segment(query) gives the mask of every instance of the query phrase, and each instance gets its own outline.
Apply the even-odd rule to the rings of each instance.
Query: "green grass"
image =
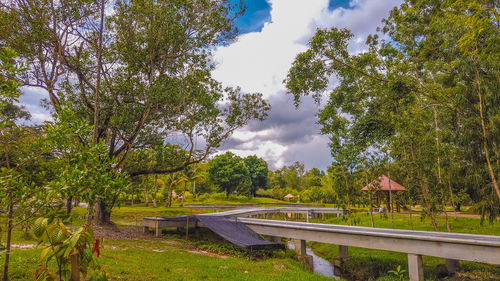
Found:
[[[184,241],[182,235],[171,234],[158,239],[152,238],[132,240],[105,240],[102,258],[99,259],[110,280],[249,280],[328,280],[328,278],[303,270],[299,262],[293,258],[294,253],[278,251],[262,256],[256,256],[209,235],[202,235],[207,239],[197,240],[193,237],[188,242]],[[191,209],[176,208],[130,207],[113,208],[112,219],[117,225],[126,226],[140,224],[143,216],[171,216],[191,214]],[[33,280],[35,271],[38,266],[41,247],[26,249],[13,249],[11,256],[9,275],[11,280]],[[15,229],[13,237],[13,244],[37,244],[33,238],[24,237],[21,229]],[[72,214],[72,225],[83,225],[86,208],[74,208]],[[4,253],[0,253],[0,260],[3,261],[5,257]]]
[[[492,235],[500,235],[500,221],[492,223],[485,221],[481,224],[481,220],[476,218],[454,217],[449,215],[448,218],[452,232]],[[394,228],[399,229],[410,229],[428,231],[434,231],[431,221],[429,217],[423,217],[419,214],[421,213],[413,214],[411,221],[409,214],[402,214],[394,213]],[[385,217],[383,214],[375,213],[373,214],[375,227],[386,228],[391,228],[391,215],[389,212]],[[370,216],[365,212],[357,212],[353,214],[355,225],[371,227]],[[311,222],[324,222],[332,224],[349,225],[349,220],[347,216],[343,217],[335,217],[331,216],[325,221],[318,219],[311,220]],[[445,216],[437,216],[437,222],[439,227],[438,231],[446,232]]]
[[[386,272],[390,270],[395,270],[398,265],[407,271],[407,255],[403,253],[366,249],[354,247],[349,247],[349,256],[344,265],[345,269],[354,280],[388,280],[392,275]],[[461,271],[452,277],[446,277],[446,270],[444,266],[445,259],[425,256],[423,259],[424,265],[424,272],[426,280],[440,280],[444,278],[447,280],[500,280],[500,267],[470,262],[461,261]],[[448,217],[453,232],[492,235],[500,235],[500,222],[493,223],[485,222],[481,224],[480,219],[457,217]],[[338,246],[329,244],[315,243],[308,243],[316,254],[328,260],[333,260],[338,254]],[[430,218],[423,218],[419,216],[413,216],[413,230],[434,231],[431,223]],[[394,228],[399,229],[412,229],[412,224],[408,214],[394,214]],[[375,227],[387,228],[391,228],[391,223],[390,214],[386,217],[381,214],[374,214],[374,219]],[[357,226],[371,226],[369,214],[359,212],[353,216]],[[349,225],[349,219],[346,217],[332,217],[323,222],[318,218],[311,221],[334,224]],[[439,231],[446,231],[445,220],[445,216],[439,216],[437,219],[439,226]]]
[[[192,238],[186,243],[182,236],[171,233],[160,239],[151,238],[139,240],[106,240],[101,263],[112,280],[273,280],[329,280],[322,276],[304,271],[298,262],[289,251],[267,255],[261,257],[249,254],[229,244],[205,235],[205,239],[199,240]],[[394,280],[387,271],[396,269],[398,265],[407,270],[407,255],[400,253],[349,247],[349,259],[343,264],[354,280]],[[500,280],[500,267],[470,262],[461,262],[462,269],[456,276],[444,278],[444,258],[424,257],[424,272],[428,280]],[[185,208],[146,207],[136,206],[122,206],[113,209],[112,220],[120,226],[140,226],[143,216],[174,216],[191,214],[192,210]],[[32,249],[13,249],[10,274],[12,280],[31,280],[38,264],[41,248]],[[481,224],[479,219],[449,216],[451,227],[454,232],[500,235],[500,222]],[[309,243],[317,255],[321,256],[331,261],[338,255],[338,247],[334,245],[315,243]],[[413,218],[413,230],[433,230],[429,218],[423,218],[417,213]],[[395,228],[402,229],[412,229],[408,214],[395,214],[394,218]],[[20,229],[15,229],[13,237],[13,244],[37,244],[34,239],[24,235]],[[87,209],[75,208],[72,215],[73,225],[83,225]],[[370,216],[359,209],[355,216],[356,226],[370,226]],[[380,214],[374,214],[376,227],[391,228],[390,214],[386,217]],[[346,218],[329,217],[324,221],[315,218],[310,222],[318,222],[348,225],[350,221]],[[444,217],[440,216],[438,220],[440,231],[446,231]],[[258,202],[262,203],[269,198],[258,198]],[[230,201],[221,201],[216,204],[228,204]],[[0,253],[0,258],[3,262],[4,255]],[[6,219],[0,217],[2,222]]]
[[[99,259],[110,280],[127,280],[131,281],[148,280],[328,280],[328,278],[305,271],[301,267],[298,261],[290,258],[286,255],[258,260],[253,260],[248,257],[224,256],[210,253],[196,249],[192,244],[164,238],[160,239],[140,240],[113,240],[105,241],[102,257]],[[15,250],[12,256],[10,272],[11,280],[31,280],[38,263],[38,259],[41,249],[27,249],[25,250]]]

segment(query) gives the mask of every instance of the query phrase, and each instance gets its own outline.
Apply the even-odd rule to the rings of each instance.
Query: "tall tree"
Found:
[[[212,183],[220,188],[220,190],[225,192],[227,197],[235,191],[244,195],[250,195],[250,189],[252,184],[249,171],[242,159],[230,152],[226,152],[225,154],[219,155],[210,161],[208,171],[209,179]]]
[[[24,84],[42,88],[49,93],[50,103],[57,114],[64,107],[71,107],[82,120],[86,120],[93,125],[92,143],[105,142],[108,147],[104,153],[118,162],[113,167],[115,173],[122,171],[130,154],[134,149],[160,144],[173,136],[183,135],[188,152],[178,166],[156,169],[136,170],[135,174],[168,173],[181,170],[187,166],[205,159],[225,139],[236,129],[243,126],[251,119],[263,119],[269,107],[259,94],[242,94],[238,88],[224,88],[209,76],[214,66],[210,56],[214,46],[230,42],[236,35],[233,20],[240,12],[240,8],[225,0],[169,1],[56,1],[34,0],[30,1],[11,1],[1,6],[1,28],[10,32],[0,34],[0,42],[17,50],[30,68]],[[101,198],[95,207],[100,223],[110,223],[100,218],[108,218],[114,201]],[[194,151],[195,138],[201,138],[206,145],[199,151]]]
[[[251,189],[251,193],[254,197],[257,190],[262,188],[263,189],[267,189],[267,181],[268,169],[267,162],[262,159],[255,156],[249,156],[243,159],[245,165],[248,169],[252,184]]]

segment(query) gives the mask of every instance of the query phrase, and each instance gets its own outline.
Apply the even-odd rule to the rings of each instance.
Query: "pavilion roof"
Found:
[[[375,190],[388,191],[389,191],[389,179],[387,176],[383,175],[374,180],[369,184],[361,189],[361,191]],[[406,189],[400,184],[391,179],[390,182],[391,191],[405,191]]]

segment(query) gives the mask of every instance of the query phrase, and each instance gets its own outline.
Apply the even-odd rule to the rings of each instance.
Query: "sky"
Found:
[[[328,137],[321,134],[316,115],[322,106],[315,103],[309,98],[303,98],[298,110],[293,103],[293,97],[287,93],[283,81],[296,55],[306,50],[307,41],[313,36],[316,29],[334,27],[350,29],[355,36],[350,43],[349,50],[354,53],[363,52],[366,36],[375,33],[383,18],[388,16],[390,9],[400,4],[400,0],[244,0],[247,12],[235,21],[240,33],[234,42],[228,45],[220,46],[215,49],[214,56],[217,66],[213,73],[213,77],[226,86],[241,87],[242,91],[248,93],[262,93],[264,97],[272,106],[266,121],[252,121],[245,127],[236,131],[220,148],[219,153],[230,151],[242,157],[253,155],[263,158],[273,170],[298,161],[304,164],[306,169],[317,168],[324,170],[332,163],[328,142]],[[40,100],[48,95],[40,90],[24,87],[20,101],[31,113],[33,122],[40,123],[51,118],[49,112],[40,105]]]
[[[315,104],[311,98],[303,98],[298,110],[293,103],[293,97],[287,93],[283,81],[296,55],[307,49],[307,43],[317,28],[349,28],[355,36],[350,43],[349,50],[354,53],[363,52],[366,36],[375,33],[383,18],[388,16],[390,10],[401,3],[398,0],[246,0],[247,9],[244,15],[236,21],[240,34],[236,41],[229,45],[218,47],[215,52],[217,67],[213,73],[213,77],[227,86],[240,86],[243,92],[259,92],[271,103],[271,111],[264,122],[253,121],[245,127],[235,132],[231,138],[222,145],[220,153],[230,151],[241,156],[256,155],[267,161],[272,170],[298,161],[304,164],[306,169],[317,168],[324,170],[332,163],[328,137],[320,134],[320,127],[316,122],[316,116],[322,105]]]

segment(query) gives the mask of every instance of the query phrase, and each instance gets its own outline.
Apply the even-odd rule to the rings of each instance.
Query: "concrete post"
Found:
[[[269,238],[270,242],[277,243],[281,243],[281,237],[274,236],[270,236]]]
[[[460,265],[459,260],[451,259],[446,259],[446,267],[449,274],[453,274],[458,270]]]
[[[408,265],[410,281],[424,281],[422,257],[421,255],[412,254],[408,254]]]
[[[294,240],[295,249],[298,255],[298,259],[301,263],[303,267],[305,270],[314,271],[313,257],[306,254],[306,241],[304,240]]]
[[[346,259],[348,256],[348,246],[339,245],[339,258],[344,259]]]
[[[294,240],[295,250],[299,256],[307,255],[306,254],[306,241],[304,240]]]
[[[309,222],[309,218],[310,214],[308,210],[305,215],[306,217],[306,222]]]
[[[339,246],[339,256],[335,258],[334,258],[333,262],[334,270],[334,274],[337,276],[341,276],[343,272],[343,264],[344,260],[348,257],[348,246],[340,245]]]

